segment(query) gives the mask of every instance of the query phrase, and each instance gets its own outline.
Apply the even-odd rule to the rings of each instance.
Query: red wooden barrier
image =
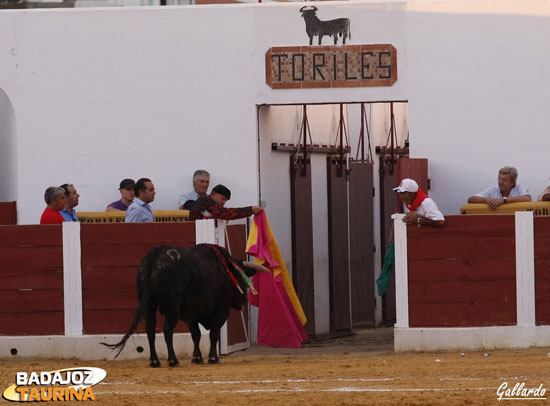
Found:
[[[535,319],[537,325],[550,325],[550,217],[534,217],[534,236],[535,274],[535,310],[536,308]]]
[[[109,224],[81,224],[82,278],[83,302],[83,329],[85,334],[126,333],[137,306],[136,274],[139,263],[143,257],[151,248],[162,244],[180,246],[188,246],[195,245],[195,223],[169,223],[159,224],[133,223]],[[157,320],[157,331],[162,331],[164,317],[158,315]],[[188,331],[183,323],[179,323],[175,332]],[[144,324],[142,323],[138,332],[144,332]]]
[[[0,202],[0,225],[17,225],[17,206],[15,201],[11,202]]]
[[[27,226],[0,226],[0,335],[53,335],[64,334],[63,262],[62,229],[60,225],[31,225]]]
[[[409,314],[409,326],[414,327],[463,327],[515,325],[517,320],[516,303],[515,246],[515,229],[514,216],[446,216],[447,224],[444,228],[407,227],[408,251]]]

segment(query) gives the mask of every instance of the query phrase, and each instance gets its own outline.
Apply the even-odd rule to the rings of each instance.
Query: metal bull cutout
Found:
[[[346,37],[351,39],[350,22],[349,18],[341,18],[324,21],[320,20],[316,15],[317,7],[313,6],[303,6],[299,11],[301,12],[306,24],[306,32],[309,38],[309,45],[312,45],[314,35],[317,35],[319,40],[317,44],[321,45],[323,36],[332,36],[334,39],[334,45],[336,45],[338,40],[338,34],[342,39],[342,44],[346,44]]]

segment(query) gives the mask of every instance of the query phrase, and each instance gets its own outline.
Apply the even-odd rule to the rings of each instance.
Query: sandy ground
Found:
[[[550,396],[545,393],[537,399],[525,400],[498,399],[497,389],[505,383],[509,389],[522,382],[526,388],[550,388],[550,348],[534,348],[523,350],[498,350],[471,352],[394,353],[392,348],[393,332],[391,328],[357,330],[354,336],[312,342],[299,349],[284,349],[256,347],[222,357],[219,365],[192,365],[189,359],[180,359],[181,365],[176,368],[168,368],[165,361],[161,369],[149,369],[146,354],[143,360],[122,361],[34,360],[24,362],[0,361],[0,383],[2,391],[14,382],[15,373],[19,371],[49,371],[73,367],[92,366],[105,369],[108,375],[101,384],[94,386],[95,404],[108,405],[190,404],[197,405],[239,405],[258,404],[281,405],[445,405],[528,404],[550,404]]]

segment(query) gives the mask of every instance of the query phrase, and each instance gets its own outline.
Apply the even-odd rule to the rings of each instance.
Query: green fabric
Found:
[[[394,245],[390,243],[386,245],[386,252],[384,258],[383,266],[379,277],[376,282],[378,287],[378,293],[381,297],[384,294],[390,281],[392,272],[394,267],[395,260],[395,256]]]

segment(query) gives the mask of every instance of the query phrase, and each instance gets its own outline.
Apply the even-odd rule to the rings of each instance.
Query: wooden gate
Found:
[[[328,208],[329,272],[330,306],[330,328],[331,332],[346,330],[351,330],[350,285],[348,244],[348,206],[346,162],[329,156],[327,160],[327,186]]]
[[[373,218],[373,164],[369,162],[352,160],[349,165],[350,172],[348,177],[349,185],[349,229],[350,273],[352,325],[357,326],[363,325],[371,326],[375,323],[374,310],[375,303],[374,294],[374,241]]]
[[[291,199],[291,223],[292,245],[292,276],[295,289],[308,321],[305,326],[306,331],[309,336],[315,336],[314,278],[313,255],[313,239],[311,172],[311,161],[306,158],[297,158],[291,154],[290,159]]]

